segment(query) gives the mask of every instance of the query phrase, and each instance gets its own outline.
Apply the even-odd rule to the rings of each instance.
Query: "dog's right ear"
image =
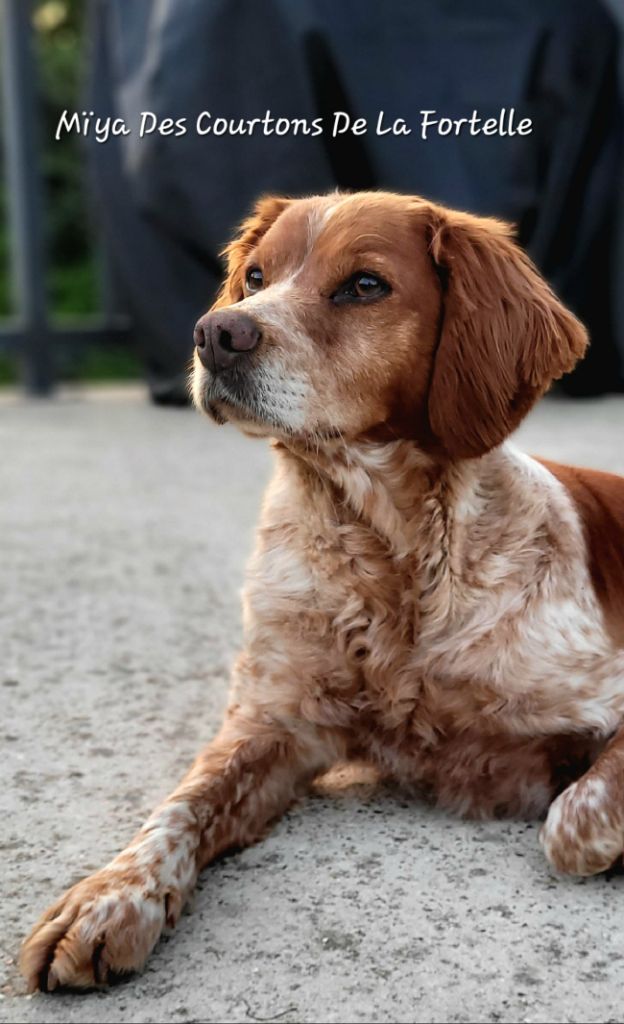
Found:
[[[242,222],[235,237],[222,251],[221,256],[225,258],[227,270],[227,277],[212,308],[217,308],[239,302],[244,297],[242,275],[242,270],[249,254],[280,215],[294,200],[277,196],[266,196],[258,200],[251,215]]]

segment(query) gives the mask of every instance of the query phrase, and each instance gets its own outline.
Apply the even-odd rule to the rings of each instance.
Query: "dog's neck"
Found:
[[[306,495],[301,502],[300,486],[307,490],[310,512],[317,508],[341,526],[356,522],[375,532],[385,545],[398,570],[405,570],[413,579],[418,635],[432,642],[473,612],[485,593],[511,579],[510,594],[527,577],[535,584],[548,570],[554,537],[570,538],[575,546],[583,542],[561,501],[558,485],[541,465],[506,443],[481,457],[445,465],[426,458],[411,442],[395,442],[388,444],[349,444],[315,452],[282,445],[286,478],[294,472],[298,491],[296,509],[306,508]]]
[[[470,512],[485,459],[443,465],[428,457],[411,442],[401,441],[387,443],[355,442],[347,444],[337,441],[318,450],[296,445],[287,445],[289,452],[315,472],[333,489],[341,503],[347,506],[355,518],[368,524],[390,547],[396,558],[410,557],[433,541],[445,547],[444,540],[455,512]]]

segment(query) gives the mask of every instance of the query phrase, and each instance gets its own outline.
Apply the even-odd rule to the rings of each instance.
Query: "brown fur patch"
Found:
[[[571,495],[582,521],[588,547],[589,567],[596,594],[602,605],[606,623],[617,647],[624,647],[624,478],[606,472],[563,465],[540,458],[541,463],[564,485]]]
[[[584,352],[587,342],[586,329],[564,308],[525,253],[511,240],[508,226],[499,222],[430,206],[425,213],[433,232],[431,252],[436,263],[447,274],[442,328],[429,395],[429,413],[432,431],[452,458],[479,456],[501,443],[517,426],[534,403],[556,379],[572,369]]]

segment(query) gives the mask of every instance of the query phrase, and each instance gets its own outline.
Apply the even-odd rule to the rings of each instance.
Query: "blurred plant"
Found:
[[[44,195],[47,270],[46,277],[51,317],[92,314],[98,311],[98,287],[95,256],[91,242],[92,235],[88,209],[84,154],[79,136],[63,135],[57,142],[54,137],[60,113],[65,109],[82,109],[81,101],[87,0],[34,0],[32,7],[33,42],[36,62],[40,120],[37,126],[37,140],[39,144]],[[73,369],[68,367],[69,374],[92,378],[137,376],[138,366],[134,353],[91,349]],[[5,183],[0,178],[0,318],[12,314],[6,208],[7,200]],[[9,359],[0,358],[0,384],[14,379],[14,370]]]
[[[63,25],[68,20],[68,3],[63,0],[43,0],[33,13],[33,23],[35,28],[42,32],[48,32],[53,31]]]
[[[91,313],[97,309],[97,291],[93,255],[89,241],[89,225],[84,175],[85,161],[78,137],[69,134],[55,142],[54,135],[60,112],[64,109],[79,109],[83,69],[85,0],[39,0],[34,4],[33,16],[41,115],[40,136],[42,148],[42,167],[46,192],[46,219],[48,267],[48,285],[52,310],[55,315]]]
[[[12,311],[9,272],[9,249],[6,201],[6,191],[3,183],[0,178],[0,317],[8,316]]]

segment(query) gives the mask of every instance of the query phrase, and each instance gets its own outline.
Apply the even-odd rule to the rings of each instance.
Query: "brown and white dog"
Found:
[[[220,733],[123,852],[101,871],[75,885],[43,916],[24,945],[21,963],[33,989],[104,983],[110,973],[140,968],[166,925],[175,923],[201,869],[223,850],[255,841],[309,781],[341,759],[365,759],[399,780],[424,787],[444,806],[472,816],[548,814],[540,836],[548,860],[559,870],[584,875],[607,869],[624,849],[624,479],[533,460],[505,440],[553,380],[572,368],[587,346],[584,328],[559,302],[501,223],[448,210],[421,199],[382,192],[299,199],[264,198],[228,250],[229,276],[215,307],[198,321],[192,389],[196,404],[219,422],[232,421],[250,434],[274,438],[275,474],[266,497],[244,599],[245,647],[236,665],[230,707]]]

